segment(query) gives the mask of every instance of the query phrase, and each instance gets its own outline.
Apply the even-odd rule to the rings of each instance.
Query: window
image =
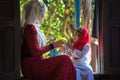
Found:
[[[48,39],[47,41],[49,41],[49,35],[50,33],[55,34],[57,34],[54,36],[58,39],[60,39],[64,38],[66,40],[70,39],[70,38],[72,34],[68,34],[72,32],[69,28],[71,28],[68,26],[70,26],[74,27],[76,23],[75,20],[75,0],[64,0],[66,1],[62,0],[57,1],[55,0],[43,0],[41,1],[45,2],[48,8],[48,9],[45,21],[42,26],[47,26],[45,27],[41,27],[43,31],[46,35]],[[91,35],[91,39],[92,55],[92,60],[91,64],[93,68],[94,73],[100,73],[101,67],[100,69],[101,64],[100,61],[101,63],[100,55],[98,49],[98,44],[99,46],[98,39],[98,27],[97,29],[98,25],[98,13],[97,8],[98,10],[98,5],[96,1],[99,1],[97,0],[81,0],[80,9],[81,10],[80,13],[80,27],[85,26],[83,27],[87,27]],[[20,11],[21,11],[20,15],[22,15],[23,7],[23,5],[27,2],[31,0],[20,0]],[[49,54],[45,54],[46,57],[49,57]],[[90,2],[87,2],[88,1]]]

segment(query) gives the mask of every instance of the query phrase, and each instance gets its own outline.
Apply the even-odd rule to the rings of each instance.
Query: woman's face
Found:
[[[41,13],[37,13],[37,17],[39,20],[40,24],[42,24],[43,23],[46,16],[44,12],[43,14]]]
[[[76,30],[73,32],[73,42],[76,42],[78,39],[78,37],[79,39],[78,34]]]
[[[44,21],[45,17],[45,16],[44,14],[40,20],[41,25]]]
[[[41,25],[44,21],[45,17],[43,17],[40,21]]]

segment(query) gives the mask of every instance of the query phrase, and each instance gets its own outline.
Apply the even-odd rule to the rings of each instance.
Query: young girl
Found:
[[[91,58],[91,54],[90,39],[89,34],[87,29],[85,28],[78,28],[74,30],[73,36],[73,40],[72,47],[69,43],[68,46],[69,48],[73,50],[73,54],[72,57],[74,66],[76,69],[76,79],[79,80],[94,80],[92,73],[92,67],[90,66]]]

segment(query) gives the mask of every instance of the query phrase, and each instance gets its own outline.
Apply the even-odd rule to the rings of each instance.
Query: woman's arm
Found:
[[[39,47],[37,37],[36,38],[37,34],[35,27],[32,25],[27,25],[24,30],[24,32],[23,39],[26,45],[30,52],[33,56],[40,56],[38,55],[43,56],[41,55],[50,50],[50,46],[48,46],[48,45],[43,47]]]

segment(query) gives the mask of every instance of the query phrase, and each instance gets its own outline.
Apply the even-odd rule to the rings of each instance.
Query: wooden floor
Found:
[[[120,80],[120,74],[114,75],[116,74],[94,74],[94,80]]]
[[[94,74],[94,80],[120,80],[120,77],[119,79],[120,75],[120,74],[118,75],[106,74],[105,74]],[[24,79],[23,77],[19,80],[31,80],[29,79]]]

